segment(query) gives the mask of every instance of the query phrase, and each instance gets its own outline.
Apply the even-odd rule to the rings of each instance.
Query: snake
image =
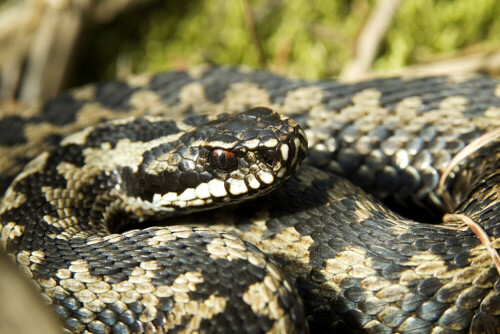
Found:
[[[443,192],[451,199],[453,213],[469,217],[486,232],[493,248],[500,249],[500,146],[497,138],[469,154],[445,174],[454,157],[470,144],[500,126],[500,80],[480,75],[456,75],[416,78],[383,78],[354,83],[296,80],[249,68],[223,66],[134,76],[130,78],[76,88],[52,100],[31,105],[3,104],[0,119],[0,175],[3,197],[0,206],[0,248],[34,284],[42,299],[54,309],[66,333],[232,333],[500,333],[500,280],[487,247],[463,224],[440,218],[448,210]],[[444,176],[445,189],[438,186]]]

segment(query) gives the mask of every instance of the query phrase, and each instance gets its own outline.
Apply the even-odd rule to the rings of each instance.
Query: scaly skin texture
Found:
[[[290,284],[296,285],[305,305],[305,316],[312,331],[459,333],[470,331],[496,333],[500,327],[500,299],[498,275],[488,254],[472,232],[452,223],[437,225],[417,223],[392,212],[374,198],[334,173],[351,179],[380,198],[394,200],[403,205],[429,205],[443,210],[442,198],[436,192],[437,181],[453,156],[472,140],[500,125],[500,82],[486,77],[439,77],[410,80],[396,78],[346,85],[335,82],[293,81],[262,72],[226,68],[160,74],[77,89],[45,105],[13,110],[0,120],[1,168],[4,190],[26,162],[48,149],[17,177],[16,182],[2,202],[2,247],[16,256],[18,264],[34,278],[61,315],[68,330],[101,332],[107,329],[139,331],[151,329],[178,330],[198,328],[209,332],[216,329],[256,331],[307,331],[299,300]],[[199,114],[236,113],[258,105],[270,107],[296,120],[303,128],[309,144],[308,165],[301,168],[298,175],[271,194],[233,208],[178,217],[157,218],[147,213],[141,220],[142,203],[113,204],[113,199],[92,190],[96,183],[102,189],[114,184],[113,173],[99,173],[101,166],[125,164],[116,154],[135,142],[134,153],[150,139],[125,135],[114,141],[105,136],[114,131],[88,131],[65,140],[58,149],[61,138],[106,119],[159,115],[177,121],[168,124],[182,131],[208,120]],[[494,141],[455,168],[448,189],[457,202],[456,213],[464,213],[479,223],[493,240],[493,246],[499,249],[499,143]],[[99,141],[99,154],[87,149],[79,161],[77,145],[88,147],[89,132]],[[59,246],[67,242],[81,257],[69,257]],[[156,226],[109,237],[104,234],[131,229],[137,227]],[[36,196],[52,203],[52,211],[36,200]],[[80,235],[82,229],[96,232],[94,238]],[[137,188],[126,188],[128,197],[135,197]],[[163,255],[156,258],[156,247],[164,247]],[[102,163],[90,164],[97,157],[106,157]],[[233,291],[243,302],[233,304]],[[115,269],[126,262],[128,270]],[[78,196],[99,199],[82,201]],[[207,258],[218,265],[207,265]],[[41,209],[33,214],[33,205]],[[128,119],[121,126],[132,124]],[[119,174],[122,179],[131,174]]]

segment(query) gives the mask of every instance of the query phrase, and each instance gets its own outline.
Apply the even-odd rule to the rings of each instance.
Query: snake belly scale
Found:
[[[47,302],[53,305],[66,331],[98,333],[157,332],[236,332],[499,333],[500,324],[500,280],[487,251],[472,232],[453,223],[426,224],[413,221],[386,208],[376,197],[405,206],[429,207],[442,211],[444,206],[436,187],[445,168],[464,146],[488,131],[500,127],[500,81],[482,76],[380,79],[354,84],[296,81],[257,71],[222,67],[135,77],[129,80],[82,87],[44,104],[25,108],[7,108],[0,122],[0,170],[4,194],[0,209],[0,246],[36,284]],[[491,237],[493,247],[500,249],[499,144],[496,139],[455,167],[445,189],[455,201],[455,212],[470,216]],[[351,181],[373,193],[368,195]]]

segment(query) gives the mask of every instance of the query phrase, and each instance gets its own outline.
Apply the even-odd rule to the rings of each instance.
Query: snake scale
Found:
[[[66,331],[92,333],[232,332],[437,333],[500,333],[500,280],[488,252],[472,231],[428,215],[425,222],[416,222],[387,208],[380,200],[404,210],[441,212],[445,209],[438,187],[439,178],[454,156],[474,139],[500,126],[500,81],[482,76],[454,76],[411,79],[391,78],[348,84],[331,81],[312,82],[288,79],[268,73],[241,68],[223,67],[138,76],[128,79],[78,88],[44,104],[25,107],[4,105],[0,121],[0,169],[3,198],[0,208],[0,248],[16,261],[21,271],[31,278],[47,303],[53,304]],[[455,166],[446,183],[456,211],[474,219],[490,237],[494,248],[500,249],[500,145],[496,139]]]

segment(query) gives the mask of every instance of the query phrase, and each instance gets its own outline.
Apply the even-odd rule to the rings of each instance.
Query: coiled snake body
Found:
[[[126,81],[83,87],[38,107],[8,110],[0,121],[2,187],[7,188],[0,209],[0,245],[35,282],[47,301],[55,306],[68,332],[288,332],[449,333],[498,333],[500,326],[500,280],[489,254],[473,232],[453,223],[427,224],[404,219],[346,180],[346,176],[379,197],[403,206],[428,204],[443,209],[438,180],[452,159],[466,144],[500,125],[500,81],[484,77],[438,77],[408,80],[393,78],[354,84],[294,81],[262,72],[224,68],[136,77]],[[458,212],[474,219],[491,238],[493,247],[500,248],[499,167],[500,147],[495,139],[454,168],[446,186]],[[308,148],[305,166],[298,168]]]

